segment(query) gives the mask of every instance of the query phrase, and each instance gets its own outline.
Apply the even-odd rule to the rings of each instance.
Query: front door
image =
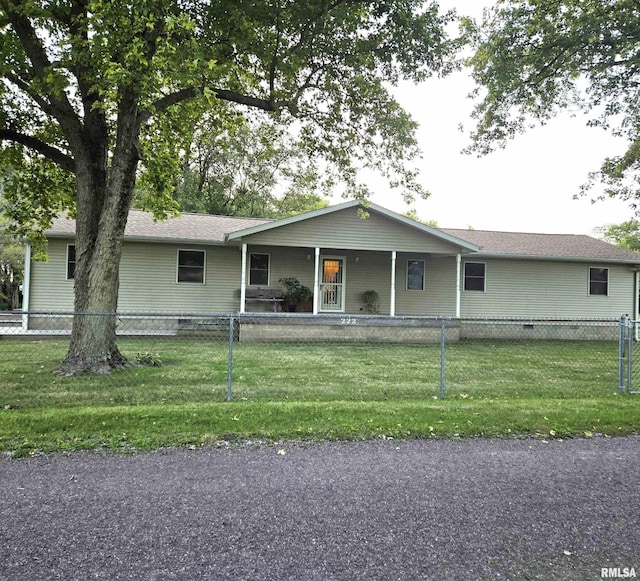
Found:
[[[344,286],[345,280],[344,265],[345,259],[342,257],[322,257],[321,262],[321,291],[320,312],[344,312]]]

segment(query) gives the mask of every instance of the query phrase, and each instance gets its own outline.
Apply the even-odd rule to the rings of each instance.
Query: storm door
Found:
[[[345,290],[344,285],[345,281],[344,270],[344,257],[322,257],[321,262],[321,291],[320,312],[344,312],[344,298]]]

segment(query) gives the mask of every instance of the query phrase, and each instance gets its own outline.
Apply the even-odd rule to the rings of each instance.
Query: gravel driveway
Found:
[[[602,579],[602,572],[640,575],[640,437],[543,440],[383,441],[347,443],[287,444],[226,449],[171,450],[125,456],[84,453],[0,461],[0,580],[90,579],[183,580],[451,580],[512,579],[575,580]]]

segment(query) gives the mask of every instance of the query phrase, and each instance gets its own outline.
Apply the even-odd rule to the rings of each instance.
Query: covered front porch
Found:
[[[286,289],[280,281],[293,277],[310,290],[312,297],[297,306],[296,311],[320,315],[351,315],[374,314],[392,316],[433,316],[460,317],[461,291],[461,255],[410,252],[393,250],[389,251],[317,247],[296,248],[241,244],[242,277],[239,292],[239,313],[256,312],[289,312]],[[377,299],[373,305],[370,301],[372,292]]]
[[[241,250],[241,286],[239,290],[239,312],[247,312],[247,289],[256,287],[277,288],[283,279],[294,277],[310,289],[313,297],[308,309],[313,315],[344,314],[362,314],[366,312],[363,296],[366,291],[375,291],[378,297],[377,314],[392,316],[405,315],[460,317],[460,276],[462,255],[478,252],[478,247],[444,232],[372,204],[365,206],[355,200],[338,206],[325,208],[305,214],[232,232],[226,235],[225,243]]]

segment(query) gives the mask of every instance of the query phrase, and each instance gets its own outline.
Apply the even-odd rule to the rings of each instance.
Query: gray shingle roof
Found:
[[[125,239],[133,240],[138,239],[164,241],[183,241],[209,243],[224,243],[225,234],[266,223],[271,220],[251,218],[221,216],[186,213],[181,213],[179,217],[168,219],[164,221],[155,221],[150,213],[131,209],[125,231]],[[62,216],[54,221],[51,229],[46,232],[46,236],[67,236],[75,234],[75,221]]]
[[[640,254],[605,242],[601,240],[585,235],[521,233],[455,229],[441,229],[452,235],[473,243],[480,247],[480,254],[495,256],[509,256],[569,259],[597,259],[610,261],[633,262],[640,263]]]
[[[597,260],[640,264],[640,254],[585,235],[543,234],[438,228],[444,233],[479,246],[481,256],[527,257],[545,259]],[[224,244],[226,234],[268,223],[273,220],[183,213],[178,218],[171,218],[165,221],[154,221],[151,214],[137,210],[131,210],[125,232],[125,238],[130,240],[143,239],[149,241],[165,241]],[[75,221],[61,217],[54,221],[51,229],[46,232],[47,236],[73,236],[75,232]]]

